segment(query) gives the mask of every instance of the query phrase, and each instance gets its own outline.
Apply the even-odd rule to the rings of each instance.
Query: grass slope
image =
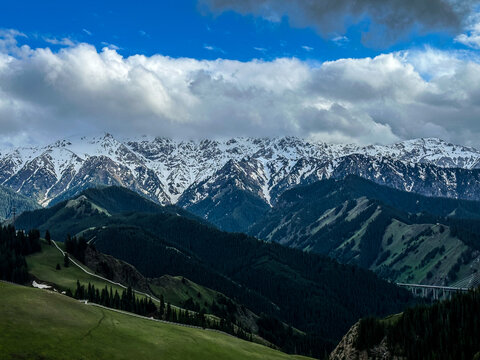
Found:
[[[208,312],[211,303],[219,298],[219,297],[224,296],[223,294],[193,282],[180,276],[175,276],[165,275],[158,278],[149,279],[149,287],[155,295],[163,294],[165,301],[174,304],[181,306],[187,299],[191,298],[198,303],[205,307]]]
[[[86,273],[72,263],[68,268],[64,268],[64,259],[62,255],[55,246],[42,243],[42,251],[28,256],[26,258],[29,273],[38,279],[48,283],[56,285],[59,290],[71,289],[72,293],[76,290],[76,284],[77,280],[82,284],[86,286],[90,283],[100,290],[107,285],[109,289],[112,287],[113,291],[117,290],[120,294],[124,289]],[[62,270],[56,270],[56,264],[60,264]],[[63,247],[63,243],[59,243],[59,246]]]
[[[118,286],[86,273],[73,264],[66,269],[63,265],[63,256],[54,245],[49,246],[43,239],[41,252],[35,253],[26,257],[29,273],[42,283],[53,285],[55,289],[62,291],[69,289],[74,293],[76,288],[77,280],[87,288],[89,282],[98,289],[102,289],[106,286],[110,289],[116,290],[121,294],[124,289]],[[209,317],[219,322],[219,317],[211,315],[213,310],[211,305],[214,301],[218,304],[221,300],[226,298],[223,294],[200,285],[182,277],[165,275],[159,278],[145,279],[150,291],[144,290],[159,298],[162,294],[166,302],[175,307],[183,308],[187,299],[191,298],[205,310]],[[237,310],[234,314],[237,321],[245,329],[258,330],[256,323],[258,316],[239,304],[232,302],[237,305]],[[255,336],[255,341],[265,345],[265,340]],[[85,265],[81,264],[83,268],[92,273],[96,273]],[[56,264],[60,264],[62,270],[56,270]],[[138,298],[144,298],[144,295],[136,293]],[[58,243],[59,247],[64,248],[64,243]],[[133,289],[138,290],[136,285],[132,284]],[[126,285],[126,283],[119,281],[122,285]]]
[[[171,360],[206,359],[300,359],[300,357],[293,357],[260,345],[244,341],[219,333],[167,324],[141,319],[92,306],[86,306],[71,298],[47,291],[0,283],[0,338],[0,353],[4,358],[23,359],[109,359],[167,359]]]

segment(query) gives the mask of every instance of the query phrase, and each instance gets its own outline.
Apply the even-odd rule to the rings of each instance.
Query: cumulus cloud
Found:
[[[472,17],[471,22],[467,29],[469,32],[458,35],[455,39],[455,41],[463,44],[469,47],[476,49],[480,49],[480,15],[476,14],[478,15]]]
[[[298,27],[314,27],[322,34],[326,36],[335,33],[343,34],[348,26],[366,19],[371,21],[370,30],[364,35],[364,42],[377,46],[390,43],[412,31],[428,32],[442,30],[448,30],[456,32],[461,29],[479,1],[475,0],[358,0],[324,0],[320,1],[308,0],[294,0],[290,1],[278,0],[198,0],[216,13],[228,10],[236,11],[242,14],[253,14],[264,18],[270,21],[280,21],[283,16],[287,16],[291,24]]]
[[[0,123],[3,141],[51,141],[68,135],[107,131],[126,136],[145,134],[186,138],[193,137],[266,136],[293,135],[337,142],[388,143],[402,139],[430,136],[440,137],[455,142],[479,146],[480,130],[480,66],[473,56],[431,49],[385,54],[373,58],[345,59],[321,63],[304,62],[294,58],[282,58],[271,61],[254,60],[246,62],[219,59],[214,61],[139,55],[124,57],[112,48],[97,49],[90,44],[79,44],[54,51],[48,48],[32,49],[18,46],[10,33],[0,38]]]
[[[104,41],[100,43],[102,44],[102,45],[110,49],[118,51],[119,50],[120,50],[122,49],[118,46],[114,44],[112,44]]]

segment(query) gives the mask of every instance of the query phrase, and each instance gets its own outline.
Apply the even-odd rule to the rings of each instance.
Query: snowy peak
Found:
[[[178,141],[168,138],[147,136],[119,139],[108,133],[98,136],[81,136],[62,139],[46,146],[28,147],[1,151],[0,159],[0,183],[10,187],[20,193],[36,198],[41,204],[46,205],[54,199],[72,195],[84,188],[95,184],[118,185],[130,188],[162,204],[182,202],[186,207],[215,194],[222,194],[221,188],[227,183],[242,191],[248,191],[269,205],[285,190],[294,186],[351,172],[401,189],[410,190],[419,188],[413,183],[425,180],[427,175],[434,176],[440,185],[435,183],[428,193],[447,196],[463,196],[458,189],[457,171],[480,169],[480,151],[472,148],[456,145],[434,138],[415,139],[384,146],[379,145],[361,146],[350,144],[332,144],[308,141],[297,137],[255,138],[243,137],[218,140],[204,139],[200,140]]]
[[[480,152],[474,148],[451,144],[440,139],[434,138],[422,138],[420,139],[409,140],[386,146],[368,146],[364,148],[364,154],[375,156],[384,156],[403,161],[415,163],[429,163],[437,166],[449,168],[455,167],[471,169],[479,167]]]

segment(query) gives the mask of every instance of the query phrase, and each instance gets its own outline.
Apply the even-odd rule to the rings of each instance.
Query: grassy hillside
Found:
[[[130,285],[135,289],[149,293],[159,298],[163,296],[166,302],[178,307],[198,311],[202,308],[208,314],[214,314],[226,318],[233,319],[245,329],[251,329],[255,332],[259,331],[256,324],[258,316],[247,309],[218,292],[205,287],[183,277],[165,275],[159,278],[143,278],[135,284],[120,280],[116,281],[124,285]],[[89,283],[102,290],[105,286],[121,293],[123,288],[86,273],[73,264],[65,268],[63,262],[63,257],[56,247],[42,242],[42,251],[26,256],[28,272],[43,283],[47,283],[54,286],[57,290],[64,291],[69,289],[73,294],[76,288],[77,280],[86,287]],[[118,266],[114,271],[118,271],[120,275],[125,274],[129,265],[115,259],[116,263],[123,263],[123,267]],[[96,272],[82,264],[81,266],[92,273]],[[139,282],[147,284],[139,288]],[[60,265],[61,270],[56,269],[56,264]],[[63,243],[57,243],[63,249]],[[139,299],[145,297],[138,294]],[[228,307],[230,311],[226,312]]]
[[[107,284],[108,288],[112,287],[113,291],[118,290],[120,294],[123,288],[117,286],[86,273],[73,264],[66,268],[64,266],[64,258],[55,246],[42,243],[42,251],[28,256],[26,258],[29,273],[37,279],[50,284],[55,285],[58,290],[65,290],[69,289],[73,292],[75,292],[77,280],[83,285],[87,286],[90,283],[99,289],[104,288]],[[57,263],[61,266],[61,270],[56,270]],[[61,242],[59,246],[64,246]]]
[[[342,180],[327,180],[290,190],[284,193],[275,207],[249,230],[251,234],[265,240],[308,251],[328,255],[344,263],[355,264],[374,271],[386,279],[403,282],[450,284],[480,269],[480,241],[477,236],[480,225],[480,203],[453,199],[429,198],[388,188],[354,176],[350,176]]]
[[[161,323],[137,318],[97,307],[84,305],[73,299],[47,291],[0,283],[0,338],[0,352],[5,358],[20,359],[48,359],[52,360],[63,359],[136,359],[198,359],[299,359],[257,344],[240,340],[230,336],[214,332]]]
[[[154,295],[158,296],[163,295],[166,302],[192,310],[205,309],[206,313],[210,314],[214,314],[219,317],[228,318],[232,317],[236,320],[232,320],[243,328],[248,329],[254,333],[258,333],[257,321],[259,317],[244,306],[228,298],[224,294],[200,285],[190,280],[180,276],[175,276],[165,275],[158,278],[149,279],[149,287]]]
[[[391,312],[403,308],[401,304],[409,301],[407,294],[400,292],[391,285],[382,282],[370,273],[356,268],[341,265],[327,258],[257,241],[242,234],[229,234],[172,216],[137,214],[117,219],[120,224],[135,224],[139,227],[112,224],[92,231],[88,236],[95,236],[95,244],[99,250],[131,263],[150,278],[166,274],[176,274],[184,276],[236,299],[257,313],[268,313],[304,331],[319,332],[328,339],[335,339],[340,329],[356,321],[361,313]],[[146,235],[144,229],[150,230]],[[166,243],[161,239],[169,239]]]

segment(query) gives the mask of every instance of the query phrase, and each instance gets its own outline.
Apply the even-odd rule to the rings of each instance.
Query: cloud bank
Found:
[[[479,1],[475,0],[324,0],[293,0],[289,1],[281,0],[200,0],[200,4],[205,5],[216,13],[231,10],[244,14],[251,14],[262,17],[271,21],[279,21],[283,16],[287,16],[292,25],[298,27],[314,27],[322,34],[326,36],[336,33],[343,34],[349,25],[358,23],[366,19],[370,21],[370,27],[368,32],[364,34],[364,42],[371,45],[380,46],[390,43],[406,35],[412,31],[416,31],[425,33],[445,30],[457,33],[463,27]]]
[[[180,138],[208,137],[297,135],[331,142],[388,143],[403,139],[422,137],[439,137],[459,143],[480,146],[480,65],[471,54],[446,52],[427,48],[421,51],[384,54],[374,58],[346,59],[315,64],[307,63],[294,58],[282,58],[271,61],[256,60],[243,62],[229,60],[203,61],[186,58],[172,58],[160,55],[123,57],[115,50],[107,47],[99,51],[89,44],[79,44],[54,52],[47,48],[32,49],[27,46],[18,47],[14,39],[21,33],[4,33],[0,37],[0,114],[1,142],[51,141],[68,135],[107,131],[126,136],[147,134]]]

